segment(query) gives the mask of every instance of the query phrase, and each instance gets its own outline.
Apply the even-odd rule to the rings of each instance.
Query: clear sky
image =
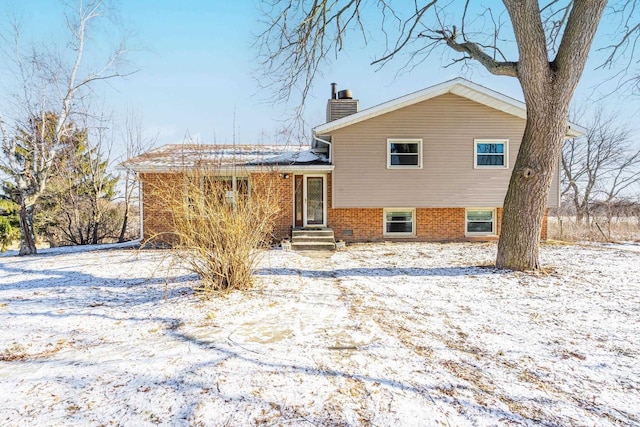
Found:
[[[204,143],[232,143],[245,144],[275,141],[275,134],[287,118],[285,107],[268,104],[269,92],[260,90],[256,79],[256,49],[253,45],[255,35],[261,30],[258,0],[184,0],[122,0],[116,3],[120,16],[118,25],[122,31],[133,31],[129,43],[134,48],[129,57],[137,73],[123,80],[115,81],[99,92],[105,96],[105,108],[112,108],[121,119],[129,108],[143,115],[143,126],[148,134],[158,134],[158,144],[182,142],[186,133]],[[518,84],[514,78],[492,76],[477,65],[465,70],[455,66],[444,68],[440,55],[435,55],[417,69],[399,74],[400,61],[389,64],[379,71],[369,64],[374,56],[381,53],[380,38],[373,37],[373,44],[365,49],[361,39],[354,38],[347,52],[325,68],[313,87],[306,108],[306,119],[311,127],[323,123],[326,101],[330,93],[330,83],[336,81],[340,89],[350,88],[362,109],[458,76],[462,76],[518,99],[523,99]],[[0,0],[0,18],[6,20],[6,11],[13,7],[22,13],[26,33],[34,40],[53,42],[65,35],[62,7],[58,0]],[[575,103],[583,103],[604,80],[608,73],[593,70],[597,64],[595,60],[589,63],[575,97]],[[609,106],[618,105],[623,118],[636,117],[640,111],[640,100],[619,95],[605,100]],[[103,42],[113,38],[113,32],[99,32],[96,37]]]

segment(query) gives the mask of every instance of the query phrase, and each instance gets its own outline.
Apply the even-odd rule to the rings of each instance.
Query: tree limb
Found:
[[[422,34],[420,36],[438,40],[442,40],[451,48],[455,51],[465,54],[470,58],[476,60],[488,70],[491,74],[517,77],[517,62],[503,61],[497,61],[485,52],[482,49],[477,43],[466,41],[460,43],[457,40],[458,36],[457,31],[457,27],[453,26],[451,31],[444,30],[437,30],[433,32],[440,36],[438,37]]]

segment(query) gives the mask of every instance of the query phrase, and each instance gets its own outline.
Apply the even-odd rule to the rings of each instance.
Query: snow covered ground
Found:
[[[490,267],[496,252],[495,244],[404,244],[351,245],[346,252],[312,255],[275,250],[267,253],[258,272],[255,289],[203,301],[189,289],[195,278],[173,265],[166,251],[115,249],[76,252],[53,250],[34,257],[0,256],[0,425],[316,425],[478,425],[640,425],[640,253],[632,244],[611,247],[544,245],[541,256],[549,271],[535,274],[500,271]]]

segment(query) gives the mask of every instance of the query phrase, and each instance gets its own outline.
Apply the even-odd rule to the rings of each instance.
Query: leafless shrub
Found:
[[[161,196],[171,216],[173,227],[171,235],[156,236],[162,241],[171,243],[177,260],[188,270],[198,274],[201,280],[198,289],[207,295],[217,292],[249,288],[252,284],[252,273],[264,248],[270,245],[275,222],[280,213],[279,201],[281,197],[278,184],[278,174],[270,172],[245,176],[221,176],[214,171],[205,169],[193,169],[177,175],[182,183],[178,185],[170,180],[155,185],[156,198]]]

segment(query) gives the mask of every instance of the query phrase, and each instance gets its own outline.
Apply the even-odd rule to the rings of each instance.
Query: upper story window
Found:
[[[422,168],[422,139],[387,139],[387,169],[418,169]]]
[[[476,139],[474,142],[474,168],[508,168],[508,140],[494,140]]]

